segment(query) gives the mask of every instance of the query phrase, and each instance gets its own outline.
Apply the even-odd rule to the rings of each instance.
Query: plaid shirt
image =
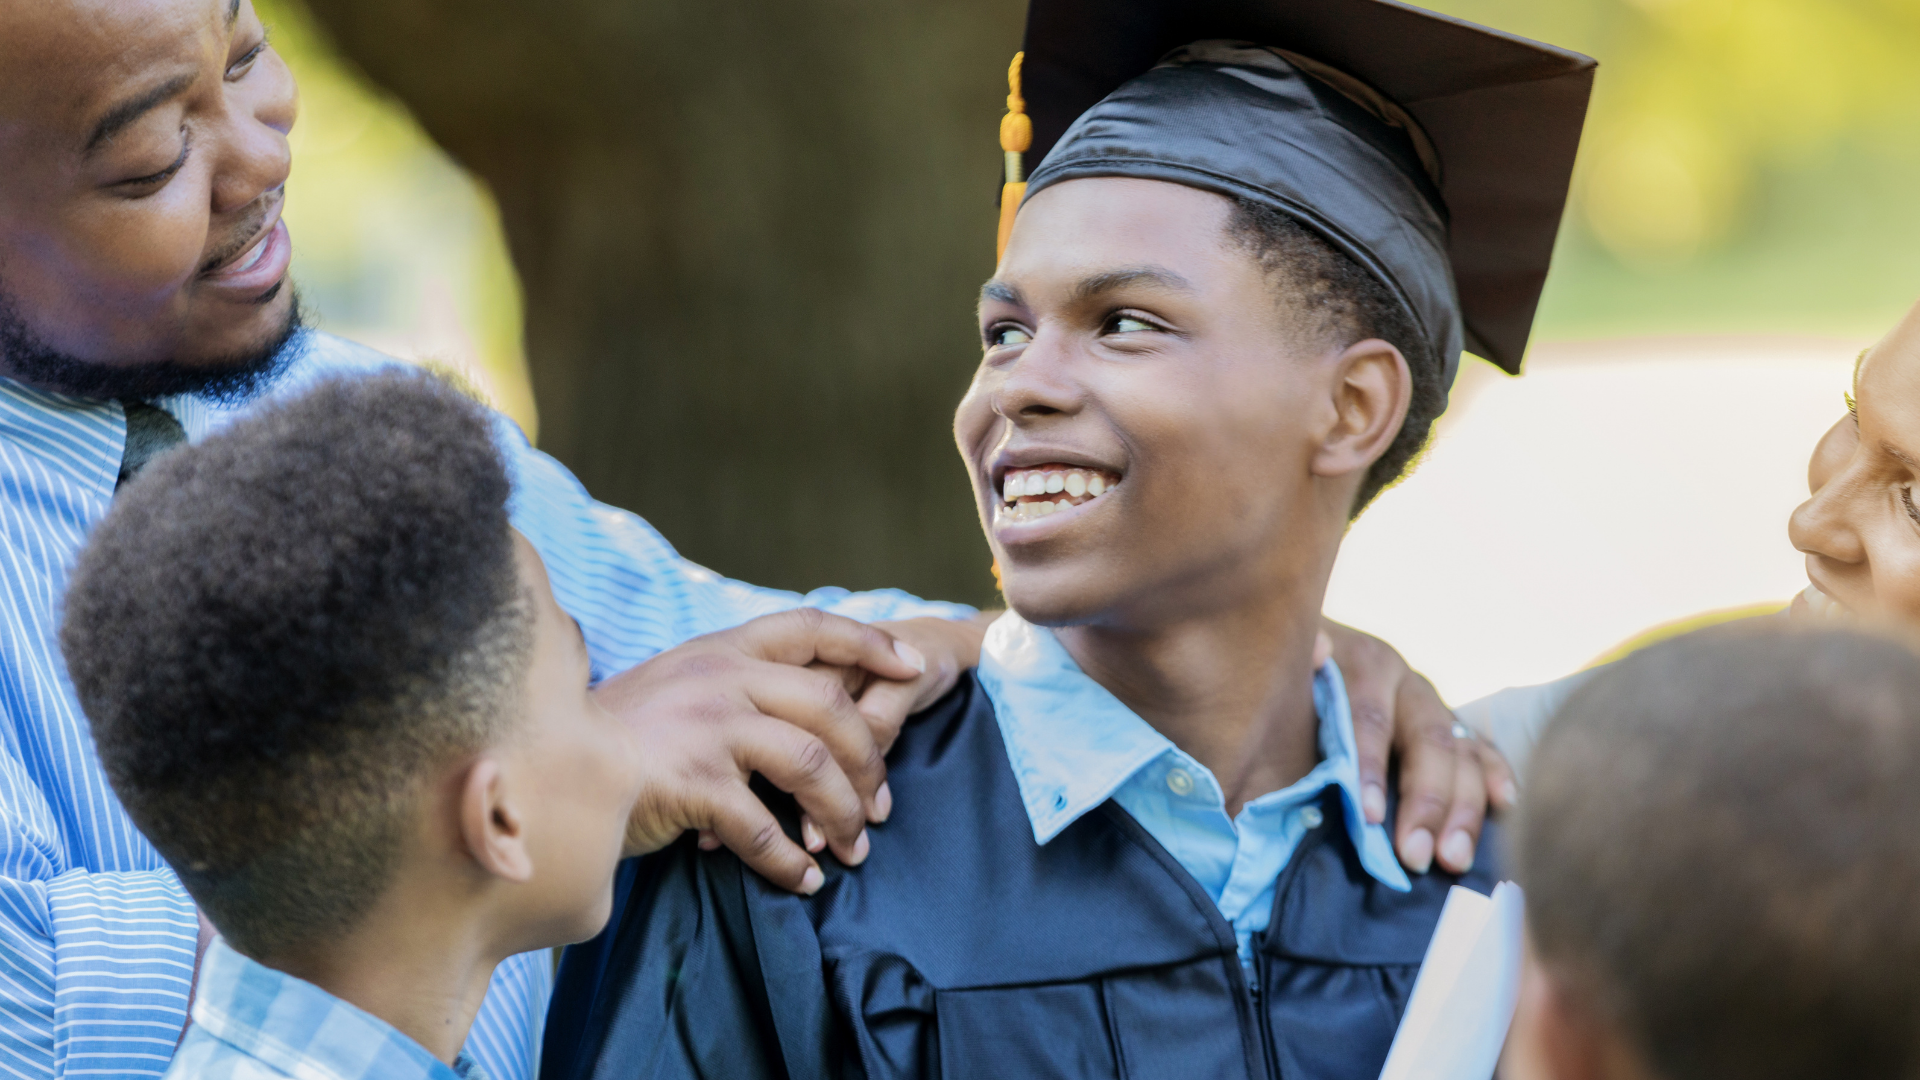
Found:
[[[486,1075],[463,1050],[451,1067],[386,1022],[306,982],[261,965],[215,939],[203,959],[192,1015],[193,1023],[165,1076],[172,1080],[484,1080]]]

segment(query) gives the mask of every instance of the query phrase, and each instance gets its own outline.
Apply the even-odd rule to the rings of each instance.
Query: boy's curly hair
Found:
[[[326,381],[292,400],[256,412],[202,443],[164,455],[123,490],[79,559],[67,597],[60,644],[111,782],[128,811],[218,927],[243,952],[262,957],[350,928],[384,888],[422,786],[438,764],[495,740],[512,713],[532,647],[531,609],[519,583],[506,507],[510,485],[486,410],[430,374],[396,371]]]

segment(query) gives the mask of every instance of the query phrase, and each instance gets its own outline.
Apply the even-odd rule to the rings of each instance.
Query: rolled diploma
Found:
[[[1501,882],[1490,897],[1455,885],[1450,891],[1379,1080],[1490,1080],[1515,1011],[1522,963],[1524,897],[1521,888],[1510,882]]]

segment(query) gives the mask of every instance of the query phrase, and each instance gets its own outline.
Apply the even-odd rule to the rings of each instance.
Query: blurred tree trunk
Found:
[[[1019,42],[1023,0],[306,0],[343,54],[409,107],[436,140],[493,188],[525,293],[527,348],[544,447],[574,469],[597,498],[641,512],[692,559],[768,586],[902,586],[930,595],[980,601],[992,595],[985,550],[949,432],[951,413],[978,356],[970,311],[978,285],[990,272],[1004,66]]]

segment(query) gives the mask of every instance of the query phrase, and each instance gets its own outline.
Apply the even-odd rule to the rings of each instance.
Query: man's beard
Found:
[[[173,360],[115,365],[80,359],[47,345],[25,325],[4,296],[0,293],[0,374],[36,387],[90,400],[146,401],[181,394],[196,394],[223,401],[240,401],[252,396],[283,371],[295,352],[286,346],[305,324],[297,291],[292,293],[285,322],[255,349],[205,362],[188,364]]]

